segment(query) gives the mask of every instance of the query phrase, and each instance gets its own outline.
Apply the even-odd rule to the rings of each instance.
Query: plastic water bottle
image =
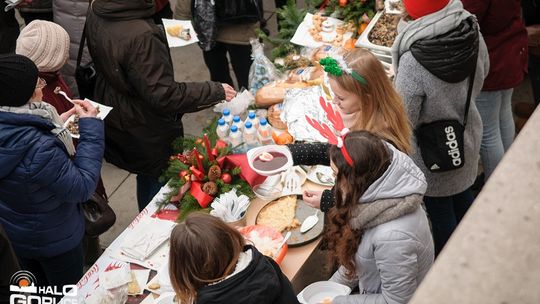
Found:
[[[233,118],[232,126],[233,125],[237,126],[239,132],[242,132],[243,127],[243,123],[240,117],[241,116],[235,115]]]
[[[224,109],[222,114],[223,114],[222,118],[224,119],[225,123],[229,125],[230,126],[233,120],[232,116],[229,109]]]
[[[273,144],[272,134],[272,130],[270,126],[268,124],[266,119],[261,117],[260,121],[260,125],[258,129],[258,140],[261,144],[262,145],[266,145]]]
[[[217,136],[218,134],[219,139],[225,140],[227,137],[229,133],[229,126],[222,117],[218,121],[218,125],[216,130]]]
[[[258,129],[259,127],[259,120],[256,115],[255,111],[251,110],[250,110],[245,122],[251,122],[254,129]]]
[[[247,121],[245,124],[243,134],[243,139],[247,149],[251,149],[257,147],[259,143],[257,137],[257,130],[255,129],[250,121]]]
[[[231,144],[233,149],[236,148],[238,148],[242,143],[242,133],[241,133],[236,125],[233,125],[230,130],[229,136],[228,139],[229,143]]]

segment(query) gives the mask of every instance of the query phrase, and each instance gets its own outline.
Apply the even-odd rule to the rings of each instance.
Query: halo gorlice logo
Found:
[[[67,304],[77,304],[77,296],[78,290],[76,285],[64,285],[60,291],[56,286],[37,286],[37,281],[35,277],[31,272],[22,270],[12,275],[10,282],[10,304],[57,304],[57,297],[64,297],[62,303]]]
[[[37,288],[35,285],[37,281],[35,277],[31,272],[22,270],[24,271],[19,271],[14,274],[11,278],[10,285],[10,292],[33,293],[37,293]]]

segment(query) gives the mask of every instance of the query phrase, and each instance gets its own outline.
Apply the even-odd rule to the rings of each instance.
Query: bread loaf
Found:
[[[308,83],[300,82],[293,83],[281,82],[273,82],[264,86],[257,91],[255,98],[256,105],[260,107],[267,107],[279,103],[283,102],[287,89],[294,88],[302,88],[310,86]]]

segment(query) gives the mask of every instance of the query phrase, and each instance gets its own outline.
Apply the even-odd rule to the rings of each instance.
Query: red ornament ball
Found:
[[[228,184],[232,182],[232,176],[228,173],[224,173],[221,175],[221,179],[222,179],[224,183]]]

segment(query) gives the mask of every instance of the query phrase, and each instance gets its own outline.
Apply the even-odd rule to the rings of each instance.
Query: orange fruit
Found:
[[[272,132],[272,137],[275,143],[279,145],[283,145],[292,143],[293,141],[293,137],[286,131],[278,135],[274,132]]]
[[[357,39],[349,38],[351,39],[349,39],[345,42],[344,47],[345,49],[350,50],[354,49],[357,46],[355,46]]]
[[[367,27],[368,25],[367,23],[362,23],[359,27],[358,29],[358,33],[359,35],[363,33]]]

